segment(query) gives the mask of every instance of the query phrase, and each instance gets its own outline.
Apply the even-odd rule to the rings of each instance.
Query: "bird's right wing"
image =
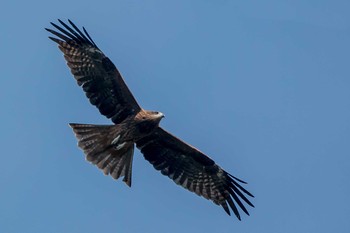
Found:
[[[98,48],[85,29],[84,27],[82,32],[69,20],[70,26],[59,20],[63,27],[51,23],[58,31],[50,29],[45,29],[59,38],[48,37],[58,44],[59,49],[64,53],[64,57],[79,86],[81,86],[92,104],[96,106],[102,114],[111,119],[116,125],[129,116],[137,113],[141,109],[133,96],[116,67],[109,58],[104,55],[102,51]]]
[[[229,216],[230,214],[229,206],[233,211],[239,220],[241,218],[236,205],[238,205],[245,213],[249,215],[247,210],[242,202],[244,202],[251,206],[254,206],[245,195],[253,197],[247,190],[242,187],[239,183],[246,183],[241,180],[229,174],[208,157],[197,149],[182,141],[159,127],[155,132],[147,136],[136,142],[137,147],[140,149],[146,159],[153,165],[156,170],[160,170],[162,174],[167,176],[173,180],[177,184],[203,197],[212,201],[216,204],[222,206]]]

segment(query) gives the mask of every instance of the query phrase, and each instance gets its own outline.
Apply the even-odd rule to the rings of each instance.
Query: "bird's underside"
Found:
[[[240,215],[236,204],[248,215],[250,215],[243,203],[253,206],[246,196],[254,197],[239,184],[245,182],[233,176],[224,170],[205,154],[162,129],[158,124],[164,115],[159,112],[143,110],[138,104],[115,66],[96,45],[83,27],[83,32],[68,19],[69,25],[59,20],[61,26],[51,23],[57,30],[45,29],[57,37],[48,37],[57,43],[59,48],[63,53],[68,66],[77,82],[83,89],[90,102],[98,108],[101,114],[111,119],[114,125],[70,124],[78,140],[78,146],[84,151],[87,160],[94,164],[106,174],[116,179],[123,176],[123,181],[131,187],[132,162],[135,145],[152,165],[163,174],[167,176],[177,184],[223,207],[230,216],[230,208],[240,220]]]

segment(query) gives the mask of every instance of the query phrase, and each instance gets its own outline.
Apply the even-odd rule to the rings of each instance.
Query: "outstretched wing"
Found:
[[[182,186],[190,191],[207,199],[211,200],[216,204],[222,206],[229,216],[230,214],[229,206],[240,221],[240,216],[236,204],[248,215],[250,215],[242,202],[243,201],[254,208],[253,204],[246,198],[245,194],[252,197],[254,197],[238,183],[245,183],[245,182],[229,174],[220,167],[212,160],[204,154],[195,148],[187,144],[159,127],[153,134],[142,139],[137,142],[137,146],[141,151],[146,159],[153,165],[155,169],[160,170],[162,174],[167,176],[173,180],[177,184]]]
[[[125,118],[138,112],[140,108],[124,81],[121,75],[109,58],[104,55],[102,51],[98,48],[85,29],[83,28],[84,33],[68,19],[70,26],[59,20],[63,27],[50,23],[59,31],[45,29],[59,38],[48,37],[58,44],[59,49],[64,53],[64,57],[72,73],[77,81],[78,85],[82,87],[90,101],[94,105],[99,109],[100,113],[111,119],[116,124],[122,122]]]

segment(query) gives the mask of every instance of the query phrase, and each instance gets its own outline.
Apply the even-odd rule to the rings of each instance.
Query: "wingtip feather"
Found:
[[[57,43],[58,44],[62,41],[58,39],[50,36],[48,38]]]

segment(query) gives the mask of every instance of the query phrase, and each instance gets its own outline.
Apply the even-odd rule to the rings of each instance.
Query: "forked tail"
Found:
[[[103,171],[105,175],[111,175],[114,179],[118,179],[119,177],[124,176],[123,180],[129,187],[131,186],[132,166],[134,147],[134,143],[123,143],[121,147],[116,144],[116,135],[120,135],[116,126],[114,125],[101,125],[79,124],[69,124],[72,128],[78,140],[78,146],[84,151],[87,160],[94,164]]]

